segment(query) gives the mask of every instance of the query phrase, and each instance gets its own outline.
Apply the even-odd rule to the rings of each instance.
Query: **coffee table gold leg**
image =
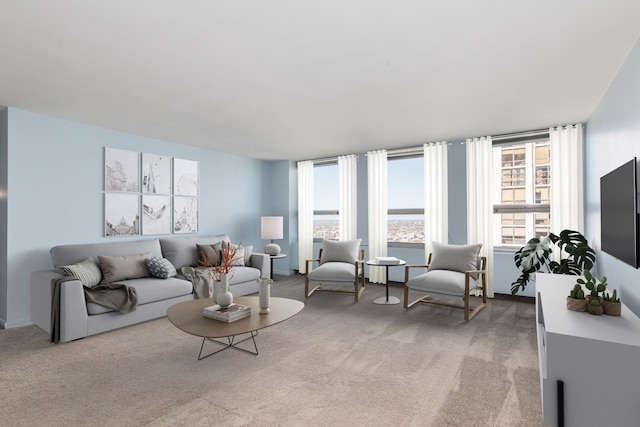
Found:
[[[202,344],[200,350],[198,357],[198,360],[201,360],[205,358],[218,353],[224,350],[231,348],[248,353],[254,355],[259,355],[257,345],[255,341],[255,337],[259,333],[256,331],[252,331],[249,336],[239,341],[235,341],[236,336],[227,337],[227,342],[226,343],[222,341],[211,338],[203,338]],[[201,354],[203,353],[204,345],[206,341],[210,341],[222,345],[223,347],[217,350],[212,352],[205,355]],[[239,347],[237,345],[249,340],[251,340],[253,344],[254,350],[249,350]]]

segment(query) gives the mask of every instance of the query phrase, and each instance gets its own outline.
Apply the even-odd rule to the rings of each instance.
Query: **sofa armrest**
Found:
[[[62,277],[62,275],[52,270],[34,271],[31,274],[30,305],[31,321],[46,332],[50,333],[51,310],[52,288],[51,283],[53,279]]]
[[[78,280],[70,280],[62,283],[60,290],[60,341],[65,342],[87,336],[88,326],[88,316],[82,283]],[[51,332],[52,279],[64,277],[51,269],[50,271],[35,271],[31,273],[31,321],[47,332]]]
[[[258,268],[261,272],[260,278],[271,278],[271,260],[269,254],[259,253],[251,253],[251,267]]]

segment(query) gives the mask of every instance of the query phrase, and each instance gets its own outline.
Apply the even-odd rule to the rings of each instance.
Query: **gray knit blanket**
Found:
[[[194,293],[197,299],[212,298],[213,296],[213,280],[208,268],[204,267],[187,267],[182,267],[181,272],[188,280],[192,282]]]
[[[90,288],[83,286],[86,301],[95,303],[112,309],[121,313],[128,313],[136,310],[137,302],[137,294],[135,288],[126,285],[121,283],[108,283],[106,284],[100,284]],[[78,279],[71,277],[63,277],[61,278],[52,279],[52,296],[50,338],[50,342],[57,343],[60,341],[60,290],[63,282]]]

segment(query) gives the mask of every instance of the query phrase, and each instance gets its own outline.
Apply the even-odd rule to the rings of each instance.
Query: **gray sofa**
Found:
[[[135,287],[138,298],[136,310],[125,314],[117,312],[103,306],[86,301],[82,283],[78,280],[69,280],[61,283],[60,294],[60,342],[65,342],[153,319],[165,316],[167,308],[176,303],[195,299],[192,283],[179,273],[183,267],[196,265],[199,256],[196,244],[214,244],[223,240],[230,241],[227,235],[207,236],[172,237],[155,239],[57,246],[50,250],[53,266],[51,270],[31,272],[31,321],[47,332],[51,332],[52,279],[63,277],[59,270],[60,266],[76,264],[90,257],[97,261],[99,256],[126,256],[150,253],[154,257],[164,258],[170,261],[178,272],[178,276],[164,279],[153,277],[146,277],[117,281]],[[252,253],[248,266],[235,266],[230,283],[230,290],[235,297],[258,292],[257,278],[270,278],[270,259],[268,255],[260,253]]]

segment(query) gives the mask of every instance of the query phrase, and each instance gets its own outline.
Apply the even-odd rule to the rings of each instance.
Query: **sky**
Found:
[[[424,158],[414,158],[388,161],[388,201],[390,209],[409,208],[424,208]],[[337,210],[339,206],[339,192],[338,165],[314,167],[314,210]]]

